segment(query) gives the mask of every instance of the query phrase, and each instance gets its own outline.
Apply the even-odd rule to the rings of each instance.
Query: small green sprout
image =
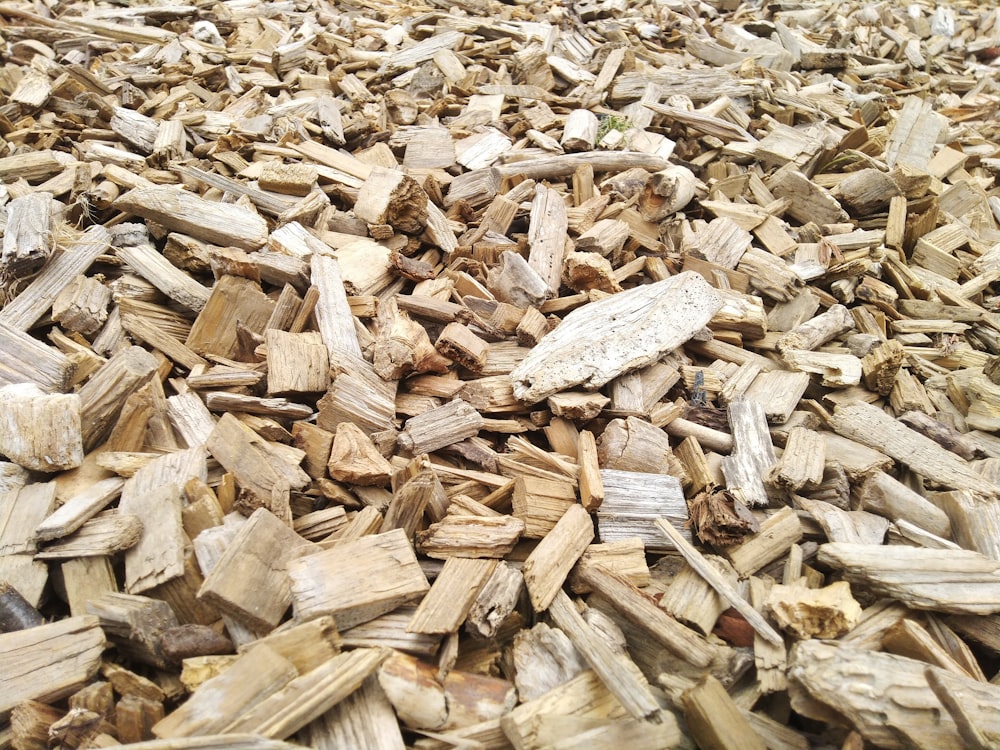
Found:
[[[599,123],[596,140],[599,144],[605,136],[612,130],[616,130],[623,133],[632,127],[632,121],[627,117],[615,114],[598,114]]]

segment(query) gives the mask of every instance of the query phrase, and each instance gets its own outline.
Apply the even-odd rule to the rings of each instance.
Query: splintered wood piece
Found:
[[[291,594],[285,567],[293,558],[309,551],[312,546],[265,508],[259,508],[249,518],[226,548],[221,558],[207,575],[198,593],[198,597],[224,613],[260,632],[267,632],[278,624],[291,603]]]
[[[504,561],[499,561],[492,574],[486,581],[469,610],[466,628],[472,633],[485,638],[493,638],[517,606],[520,599],[524,584],[523,577],[520,571]]]
[[[445,518],[450,501],[427,455],[422,454],[411,461],[403,471],[397,473],[393,479],[393,497],[386,511],[382,531],[388,531],[394,528],[402,528],[411,539],[417,531],[426,510],[432,520],[440,520]]]
[[[0,387],[0,452],[12,461],[30,470],[46,472],[62,471],[79,466],[83,460],[83,435],[81,425],[81,400],[77,394],[47,394],[31,382]]]
[[[759,297],[726,289],[728,290],[718,290],[724,301],[723,305],[708,324],[713,331],[735,331],[745,338],[750,339],[761,339],[767,332],[767,319],[763,300]]]
[[[188,447],[204,446],[215,427],[216,420],[203,401],[193,392],[167,397],[166,402],[166,416],[177,435]],[[109,440],[109,447],[117,432],[117,428]],[[119,421],[119,427],[123,424],[125,410],[123,410],[123,416]]]
[[[453,321],[446,326],[434,344],[435,348],[445,357],[459,364],[472,372],[481,372],[486,364],[489,348],[488,343],[474,334],[468,327]]]
[[[888,395],[893,389],[899,371],[905,360],[905,352],[902,344],[896,340],[888,340],[873,348],[862,360],[862,370],[865,386],[871,390],[882,395]]]
[[[821,527],[828,541],[869,544],[881,544],[890,526],[888,519],[861,510],[847,511],[825,501],[803,497],[796,499],[797,504],[809,513]]]
[[[800,372],[821,375],[821,385],[831,388],[845,388],[859,384],[863,374],[862,361],[850,354],[834,352],[815,352],[803,350],[786,349],[782,354],[784,360],[789,367]]]
[[[668,588],[660,599],[659,606],[673,617],[703,635],[711,633],[720,615],[729,608],[728,602],[719,595],[691,566],[684,564],[673,578]],[[709,554],[705,559],[707,564],[715,565],[726,579],[735,585],[738,577],[733,568],[722,558]]]
[[[576,492],[572,481],[529,476],[516,477],[513,489],[512,506],[513,515],[524,522],[524,537],[531,539],[540,539],[548,534],[569,508],[576,503]]]
[[[732,454],[722,460],[722,470],[727,482],[727,488],[750,507],[768,506],[769,499],[762,479],[777,461],[768,429],[766,417],[760,403],[748,397],[740,397],[731,401],[728,407],[729,422],[733,433],[734,447]]]
[[[653,222],[660,222],[688,205],[694,198],[699,182],[693,172],[681,165],[670,165],[650,175],[642,189],[638,202],[639,211],[643,219]]]
[[[686,255],[702,258],[708,262],[729,270],[735,269],[744,253],[749,249],[753,239],[748,230],[757,226],[761,218],[755,214],[747,220],[738,221],[723,215],[714,219],[703,230],[685,238],[682,247]],[[731,210],[732,204],[726,204],[726,210]]]
[[[501,253],[497,263],[489,271],[487,277],[487,285],[490,292],[499,300],[523,309],[533,308],[542,304],[550,294],[549,289],[544,278],[519,254],[508,250]]]
[[[355,626],[342,633],[343,645],[348,648],[385,646],[428,658],[433,658],[438,651],[441,644],[441,636],[407,633],[406,628],[416,609],[416,606],[404,605],[395,610],[367,622]]]
[[[562,591],[558,589],[548,608],[549,614],[553,621],[570,639],[584,658],[622,705],[633,717],[659,723],[664,719],[659,705],[651,692],[648,684],[635,665],[623,654],[616,654],[580,613],[571,599]]]
[[[841,543],[830,543],[819,546],[818,561],[840,571],[846,580],[880,595],[892,597],[913,608],[960,614],[989,614],[1000,611],[1000,563],[973,551]]]
[[[199,479],[191,478],[184,485],[184,493],[187,498],[188,503],[181,512],[181,517],[184,523],[184,532],[188,535],[188,539],[194,539],[203,531],[223,524],[224,511],[213,489]]]
[[[417,609],[407,628],[408,632],[432,634],[445,634],[455,632],[465,620],[472,605],[483,586],[492,574],[497,564],[497,560],[452,557],[446,560],[441,571]]]
[[[556,329],[547,335],[511,373],[516,398],[528,403],[534,403],[563,390],[582,385],[587,389],[595,389],[624,373],[653,363],[688,340],[709,321],[723,303],[701,275],[685,272],[664,280],[625,291],[570,312]]]
[[[113,427],[128,397],[148,382],[155,375],[158,362],[152,354],[138,346],[132,346],[121,350],[109,359],[78,391],[81,403],[81,419],[84,451],[89,451],[105,439]]]
[[[764,296],[778,303],[792,303],[803,296],[803,286],[807,278],[811,278],[822,271],[823,266],[810,256],[818,254],[819,245],[811,245],[816,250],[812,253],[801,252],[804,257],[800,262],[794,264],[753,246],[745,253],[738,267],[738,271],[747,277],[751,286]]]
[[[667,474],[677,477],[683,484],[688,480],[683,466],[674,454],[671,448],[668,435],[661,429],[637,417],[612,420],[604,430],[598,443],[598,457],[602,468],[612,470],[656,474]]]
[[[784,450],[777,462],[767,473],[765,481],[783,490],[795,492],[805,487],[814,488],[822,482],[825,462],[825,443],[817,433],[804,427],[794,427],[789,431]]]
[[[76,558],[109,556],[119,552],[132,549],[140,542],[143,534],[143,524],[136,515],[122,514],[115,510],[109,510],[85,522],[76,533],[56,541],[39,550],[35,555],[35,560],[69,560]]]
[[[428,529],[417,532],[416,545],[421,553],[434,559],[446,559],[450,557],[491,558],[502,558],[511,552],[525,530],[525,522],[511,515],[495,516],[474,516],[449,514],[441,521],[430,525]]]
[[[258,186],[263,190],[301,197],[309,194],[317,178],[317,169],[315,165],[309,164],[288,164],[277,161],[269,161],[264,164],[258,179]]]
[[[587,664],[563,631],[544,622],[539,622],[529,630],[523,630],[515,636],[511,656],[515,670],[515,682],[520,700],[526,702],[533,700],[558,687],[587,669]]]
[[[199,283],[168,261],[150,242],[142,231],[135,240],[129,235],[127,240],[120,234],[116,234],[116,254],[137,274],[148,281],[169,297],[190,310],[197,312],[204,308],[211,295],[211,290]],[[137,225],[124,225],[132,228]]]
[[[787,690],[787,646],[767,642],[755,633],[753,642],[754,660],[757,671],[757,689],[764,694],[778,693]],[[772,580],[753,577],[749,580],[751,603],[760,611],[764,610],[767,597],[773,584]],[[794,572],[785,577],[792,578]]]
[[[307,474],[314,479],[324,478],[333,442],[334,434],[308,422],[296,421],[292,426],[293,445],[305,453],[302,465]]]
[[[614,603],[621,614],[673,655],[701,669],[709,668],[719,656],[719,649],[711,645],[689,628],[681,624],[657,605],[653,599],[639,590],[622,575],[600,565],[588,565],[578,570],[578,577],[592,589]]]
[[[786,213],[803,223],[812,221],[818,225],[833,224],[849,220],[849,216],[830,192],[814,182],[801,172],[794,168],[794,164],[788,164],[780,169],[766,181],[767,188],[778,198],[787,198],[791,201]]]
[[[600,473],[605,495],[604,501],[597,512],[599,537],[602,542],[614,542],[632,538],[641,539],[647,551],[671,551],[672,545],[649,523],[655,518],[666,518],[689,537],[690,533],[685,527],[688,517],[687,503],[680,481],[675,477],[670,476],[602,469]]]
[[[261,398],[237,393],[223,392],[211,392],[205,394],[205,404],[210,410],[291,419],[305,419],[312,415],[313,411],[311,407],[278,397],[274,398]]]
[[[419,565],[405,532],[397,529],[388,532],[341,543],[331,549],[298,558],[288,563],[288,574],[291,580],[292,599],[297,617],[308,620],[323,615],[333,615],[342,631],[371,620],[427,593],[429,584]]]
[[[340,654],[290,681],[281,689],[255,704],[246,704],[252,706],[225,728],[224,732],[245,733],[280,739],[289,737],[358,689],[361,685],[392,652],[387,648],[363,648]]]
[[[212,354],[232,359],[239,349],[237,326],[238,322],[254,333],[262,334],[274,308],[274,302],[263,293],[258,282],[245,278],[226,274],[218,279],[212,289],[212,293],[193,324],[185,343],[192,351],[203,355]]]
[[[330,353],[332,364],[336,353],[341,351],[358,357],[362,354],[348,300],[340,265],[336,259],[325,255],[314,254],[311,263],[311,280],[319,295],[314,312],[319,332]]]
[[[985,479],[960,458],[923,435],[911,429],[873,405],[858,402],[837,406],[829,425],[840,435],[881,451],[926,478],[950,488],[969,490],[989,496],[996,496],[1000,490],[995,484]]]
[[[0,361],[0,386],[23,383],[33,383],[46,392],[65,392],[71,384],[76,364],[67,356],[26,333],[0,323],[0,350],[5,354]]]
[[[514,395],[510,377],[506,373],[510,370],[509,366],[505,365],[500,368],[505,374],[478,378],[467,382],[458,392],[458,398],[468,403],[478,411],[491,414],[495,414],[515,412],[520,413],[524,411],[524,407]]]
[[[367,486],[376,485],[383,486],[388,484],[393,467],[380,453],[370,437],[358,426],[349,422],[344,422],[337,426],[328,463],[329,474],[334,479],[352,484]]]
[[[782,638],[770,625],[739,593],[735,588],[724,579],[717,569],[710,565],[696,548],[691,545],[670,523],[663,519],[656,519],[655,524],[672,542],[688,564],[706,580],[712,588],[728,601],[765,640],[777,644],[783,643]]]
[[[936,507],[942,508],[947,515],[950,522],[952,536],[959,545],[967,549],[975,550],[988,557],[1000,560],[1000,536],[998,536],[998,524],[1000,524],[1000,500],[993,498],[987,499],[979,498],[968,492],[956,491],[944,493],[937,493],[931,497]]]
[[[984,457],[981,447],[976,439],[971,435],[961,432],[921,411],[908,411],[898,415],[899,420],[907,426],[930,438],[943,447],[965,460],[971,460]]]
[[[9,733],[13,747],[24,748],[43,748],[48,746],[49,734],[51,727],[64,717],[64,711],[36,701],[24,701],[16,706],[11,713]]]
[[[589,514],[582,506],[575,504],[569,507],[552,529],[525,560],[523,570],[525,582],[533,608],[537,613],[545,610],[560,590],[569,572],[594,537],[593,523]]]
[[[785,555],[793,545],[802,538],[803,531],[796,511],[788,507],[783,507],[760,524],[759,532],[745,538],[740,544],[724,548],[723,553],[741,576],[746,576],[756,572],[769,563]]]
[[[258,646],[239,657],[224,671],[200,684],[185,703],[156,724],[151,730],[157,738],[172,738],[209,735],[221,732],[247,710],[247,706],[255,706],[290,683],[299,674],[292,663],[266,646]]]
[[[373,353],[373,365],[377,373],[386,380],[399,380],[413,372],[446,372],[450,363],[433,345],[425,328],[409,316],[405,311],[399,310],[395,300],[391,299],[380,306],[378,319],[379,329]]]
[[[398,437],[400,447],[412,454],[432,453],[437,450],[477,435],[484,425],[483,418],[475,408],[461,399],[457,399],[408,419]]]
[[[822,588],[808,588],[800,583],[789,586],[775,583],[770,590],[765,605],[781,628],[792,633],[800,640],[815,638],[834,639],[853,629],[861,616],[861,607],[852,596],[849,584],[845,581],[839,581]]]
[[[103,226],[97,225],[89,228],[63,252],[56,255],[34,277],[29,285],[0,310],[0,322],[17,330],[26,331],[43,316],[63,289],[79,276],[89,269],[98,256],[106,252],[110,242],[110,234]]]
[[[202,447],[197,447],[156,458],[133,475],[123,486],[119,509],[121,514],[135,514],[143,524],[143,534],[138,544],[125,555],[126,574],[125,579],[127,593],[138,594],[184,575],[185,571],[186,548],[189,543],[184,533],[181,512],[183,502],[182,485],[194,476],[204,481],[207,477],[206,459]]]
[[[897,165],[905,165],[924,171],[928,166],[939,135],[948,123],[944,116],[934,111],[932,104],[916,96],[908,96],[905,101],[886,144],[885,154],[887,165],[891,168]]]
[[[599,123],[597,116],[589,110],[583,109],[574,109],[567,117],[560,143],[565,150],[571,152],[587,151],[594,148],[597,138]]]
[[[949,687],[944,683],[936,672],[930,669],[925,669],[925,677],[929,686],[935,695],[951,716],[956,725],[957,730],[966,747],[972,750],[987,750],[991,743],[989,738],[979,728],[976,722]]]
[[[549,291],[549,296],[557,296],[566,252],[567,222],[566,205],[562,194],[543,185],[536,185],[530,216],[528,234],[529,251],[528,264],[545,283]]]
[[[566,391],[549,396],[546,403],[555,415],[573,420],[588,421],[596,417],[604,407],[610,403],[610,398],[598,392],[590,393],[584,392]]]
[[[37,542],[32,530],[47,516],[51,513],[55,505],[57,487],[55,482],[33,482],[0,495],[0,555],[32,554],[37,552]]]
[[[442,729],[465,726],[492,719],[498,719],[513,707],[515,700],[514,686],[508,681],[488,676],[454,670],[442,678],[436,668],[409,655],[396,653],[382,664],[377,678],[403,724],[413,728]]]
[[[883,471],[877,471],[866,479],[858,491],[858,504],[857,509],[876,513],[894,522],[904,520],[940,537],[949,538],[952,533],[950,520],[946,511]]]
[[[166,602],[148,597],[114,592],[108,592],[85,603],[87,613],[98,617],[102,627],[120,653],[137,661],[164,669],[168,665],[159,641],[164,631],[179,624],[174,612]]]
[[[576,594],[589,593],[591,589],[582,576],[583,572],[589,568],[600,567],[618,575],[636,587],[641,588],[650,585],[650,572],[646,561],[644,547],[640,539],[634,538],[617,542],[589,545],[575,567],[570,577],[571,589]]]
[[[265,330],[265,343],[267,350],[268,371],[267,376],[267,395],[278,395],[325,392],[329,385],[329,354],[320,334],[315,332],[289,333],[272,328]]]
[[[786,350],[812,350],[855,328],[855,322],[848,309],[844,305],[836,304],[827,309],[824,313],[802,323],[779,337],[774,345],[779,352]]]
[[[230,413],[226,413],[219,420],[205,444],[208,450],[228,472],[234,475],[242,491],[256,499],[261,507],[267,507],[282,519],[286,515],[274,506],[274,492],[288,494],[288,484],[273,465],[266,441]]]
[[[107,307],[111,299],[111,290],[95,278],[81,275],[72,280],[59,294],[52,304],[52,318],[61,325],[64,330],[89,335],[97,333],[105,323],[108,315]]]
[[[883,651],[920,660],[961,676],[975,679],[981,682],[987,682],[977,662],[973,658],[970,670],[958,662],[943,645],[938,642],[927,629],[912,620],[903,619],[886,632],[882,640]]]
[[[604,500],[604,489],[600,471],[597,446],[593,433],[588,430],[584,430],[579,433],[577,445],[578,455],[579,475],[578,480],[581,503],[587,512],[593,512],[599,509]]]
[[[187,143],[187,138],[183,121],[176,119],[159,121],[156,136],[152,144],[150,158],[151,163],[160,167],[164,167],[175,161],[181,160],[185,155]]]
[[[622,221],[613,219],[602,219],[581,234],[574,243],[577,251],[584,252],[596,252],[605,257],[616,257],[621,250],[629,236],[629,225]]]
[[[928,682],[925,671],[931,671],[949,691],[962,696],[962,705],[981,731],[992,737],[1000,736],[1000,714],[997,710],[998,687],[954,674],[914,659],[815,640],[807,640],[792,646],[789,674],[789,691],[793,709],[806,716],[828,720],[834,715],[846,719],[871,745],[886,747],[912,747],[921,750],[967,747],[951,714],[943,705]],[[843,690],[845,681],[863,679],[873,691],[865,697]]]
[[[268,648],[291,662],[300,674],[305,674],[340,653],[341,641],[335,622],[332,617],[320,617],[313,620],[276,629],[267,635],[239,648],[242,654],[261,646]]]
[[[378,683],[377,677],[373,676],[365,680],[360,688],[327,711],[304,730],[309,739],[308,746],[321,750],[336,750],[347,747],[363,747],[372,750],[404,750],[405,746],[397,718],[390,703]]]
[[[113,108],[113,114],[110,120],[111,129],[123,140],[129,145],[145,155],[150,155],[158,132],[158,125],[153,119],[142,114],[124,107],[119,106]]]
[[[114,208],[155,222],[167,228],[216,245],[237,247],[249,251],[259,250],[267,243],[267,225],[265,220],[254,212],[238,205],[206,200],[186,191],[169,186],[138,187],[119,197],[113,204]]]
[[[616,697],[609,690],[601,678],[593,670],[587,670],[572,679],[533,700],[523,702],[502,718],[501,723],[505,734],[516,747],[540,747],[541,722],[545,716],[569,717],[577,721],[591,719],[607,720],[627,717],[628,713]]]
[[[181,487],[175,484],[167,484],[137,492],[130,485],[134,478],[123,488],[120,506],[121,512],[136,515],[143,523],[143,533],[138,545],[125,554],[126,575],[125,586],[134,595],[184,574],[184,548],[187,540],[181,519]]]
[[[374,167],[359,191],[354,210],[357,217],[371,225],[381,225],[386,224],[402,232],[413,234],[419,233],[427,223],[427,195],[414,179],[400,171],[381,167]]]
[[[683,692],[681,698],[685,717],[692,736],[699,747],[709,747],[721,750],[763,750],[767,747],[740,710],[737,704],[718,680],[707,674],[697,685]]]
[[[54,702],[72,693],[83,686],[96,675],[106,643],[105,636],[96,617],[78,616],[10,633],[0,633],[0,669],[4,676],[4,690],[0,692],[0,716],[6,716],[20,701],[35,700],[43,702]]]
[[[55,216],[57,204],[51,193],[35,192],[12,199],[6,208],[7,217],[0,258],[0,274],[9,279],[26,278],[43,267],[55,248]]]
[[[144,740],[152,739],[151,727],[164,716],[163,699],[152,699],[139,695],[127,694],[116,704],[115,717],[118,740],[128,744],[138,743]]]

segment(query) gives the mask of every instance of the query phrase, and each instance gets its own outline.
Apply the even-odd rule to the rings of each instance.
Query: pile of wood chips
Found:
[[[997,133],[1000,9],[971,0],[949,4],[601,0],[503,3],[493,0],[223,0],[191,4],[18,1],[0,3],[0,278],[0,748],[451,748],[772,748],[997,748],[1000,740],[1000,332],[1000,148]]]

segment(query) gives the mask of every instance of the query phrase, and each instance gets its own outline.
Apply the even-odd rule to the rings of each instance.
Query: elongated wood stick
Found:
[[[584,619],[566,593],[559,589],[549,608],[549,614],[558,627],[563,630],[608,688],[635,719],[646,719],[659,723],[659,705],[643,680],[636,672],[626,668],[624,657],[619,658]]]
[[[751,627],[766,640],[775,644],[783,644],[783,639],[751,605],[710,566],[698,550],[691,545],[669,522],[663,519],[655,519],[655,523],[672,542],[691,567],[702,576],[709,585],[729,602],[746,620]]]
[[[248,734],[219,734],[187,738],[165,739],[153,740],[129,744],[130,750],[286,750],[301,750],[301,746],[283,741],[264,738],[258,735]]]

